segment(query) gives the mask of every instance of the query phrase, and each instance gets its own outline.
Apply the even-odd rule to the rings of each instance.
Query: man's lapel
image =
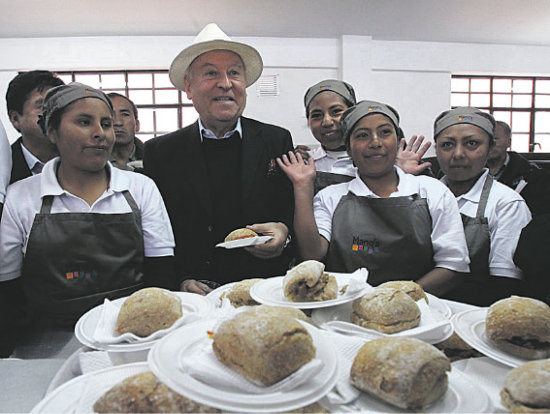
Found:
[[[183,147],[182,166],[185,179],[190,181],[195,193],[188,196],[192,197],[196,197],[203,206],[208,216],[212,217],[212,204],[210,190],[208,183],[206,165],[201,146],[201,139],[198,127],[198,121],[192,127],[193,129],[190,135],[190,139],[186,139]]]
[[[242,166],[242,181],[243,201],[247,201],[250,196],[252,196],[253,186],[257,174],[262,174],[262,163],[266,163],[270,161],[265,159],[265,151],[266,149],[262,138],[260,129],[257,128],[247,119],[242,116],[241,121],[243,135],[242,140],[243,151]]]

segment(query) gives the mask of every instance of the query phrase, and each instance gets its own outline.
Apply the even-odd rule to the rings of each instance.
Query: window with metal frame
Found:
[[[512,150],[519,152],[550,152],[550,77],[518,76],[451,75],[451,106],[473,106],[491,113],[498,120],[508,123],[512,130]]]
[[[116,71],[60,71],[56,74],[67,83],[72,82],[79,82],[95,88],[102,89],[105,93],[116,92],[126,96],[138,107],[138,116],[140,123],[140,131],[136,133],[137,137],[143,141],[171,132],[190,124],[196,120],[198,115],[191,103],[187,98],[184,92],[180,91],[173,86],[169,79],[167,70],[120,70]]]

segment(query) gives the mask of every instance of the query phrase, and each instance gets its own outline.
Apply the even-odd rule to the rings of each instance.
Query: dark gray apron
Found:
[[[342,174],[338,174],[334,173],[317,171],[316,174],[314,188],[314,194],[316,194],[321,190],[326,187],[330,185],[343,183],[348,182],[355,178],[354,176],[350,176]]]
[[[132,213],[114,214],[82,213],[66,213],[50,214],[53,196],[44,197],[40,213],[35,216],[29,237],[26,254],[23,261],[22,282],[29,306],[35,317],[48,325],[63,325],[73,323],[84,313],[107,298],[111,299],[126,296],[143,287],[143,268],[144,244],[141,223],[141,214],[134,199],[129,192],[125,190],[124,195],[132,210]]]
[[[475,218],[461,214],[470,260],[470,273],[461,275],[463,282],[456,288],[441,297],[457,301],[465,302],[481,306],[486,306],[492,303],[491,294],[489,262],[489,258],[491,245],[490,240],[490,234],[487,217],[485,217],[485,212],[490,192],[493,183],[493,179],[489,174],[484,184]]]
[[[432,222],[426,200],[415,194],[410,196],[383,198],[376,198],[357,196],[350,192],[340,200],[333,215],[331,239],[327,255],[327,270],[337,272],[352,272],[364,266],[369,270],[368,281],[373,287],[390,280],[416,280],[423,276],[434,268],[432,244],[431,240]]]

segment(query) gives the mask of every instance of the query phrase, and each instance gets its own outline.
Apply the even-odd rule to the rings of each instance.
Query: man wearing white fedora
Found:
[[[291,184],[276,164],[275,158],[293,149],[292,139],[288,130],[241,116],[246,106],[246,88],[254,83],[261,75],[263,63],[258,51],[249,45],[233,41],[215,24],[208,24],[197,36],[174,60],[170,68],[170,79],[177,88],[184,91],[199,114],[199,120],[182,129],[146,142],[144,157],[144,172],[155,180],[163,196],[172,224],[176,241],[175,257],[182,279],[181,290],[204,294],[216,285],[254,277],[266,277],[284,274],[292,257],[291,248],[287,247],[290,237],[294,204]],[[248,227],[258,233],[273,236],[267,243],[255,246],[231,249],[215,248],[233,229]]]

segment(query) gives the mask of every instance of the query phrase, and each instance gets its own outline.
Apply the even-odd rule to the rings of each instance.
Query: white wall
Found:
[[[234,38],[252,45],[260,51],[265,65],[265,74],[279,74],[281,92],[279,97],[257,97],[256,85],[250,86],[248,103],[245,115],[286,127],[291,130],[296,144],[314,142],[307,128],[303,106],[303,95],[307,87],[324,78],[341,78],[352,84],[356,90],[358,98],[380,100],[393,106],[399,111],[405,135],[424,134],[431,140],[432,122],[436,115],[450,106],[450,73],[488,73],[537,75],[550,76],[550,47],[426,42],[378,41],[366,36],[344,36],[339,39],[263,38]],[[12,141],[18,134],[11,126],[7,117],[4,97],[8,83],[19,70],[42,69],[58,70],[109,69],[155,69],[168,68],[173,58],[192,41],[192,37],[164,36],[138,36],[134,37],[105,37],[0,39],[0,117]]]

